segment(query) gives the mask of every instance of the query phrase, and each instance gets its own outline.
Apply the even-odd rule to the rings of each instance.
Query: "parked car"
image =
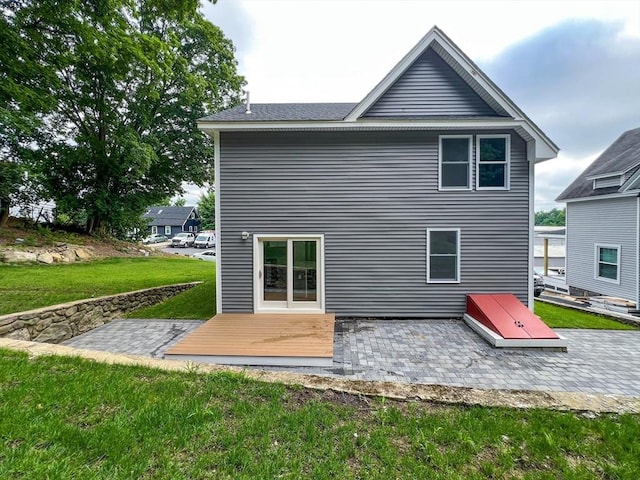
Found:
[[[216,251],[214,250],[205,250],[205,251],[192,255],[193,258],[201,260],[215,262],[216,260]]]
[[[195,248],[210,248],[215,247],[216,243],[216,237],[215,233],[211,232],[200,232],[196,238],[194,244]]]
[[[153,234],[143,239],[142,242],[144,244],[152,244],[165,242],[169,240],[165,235],[159,234]]]
[[[170,247],[183,247],[181,248],[191,247],[195,241],[195,237],[193,233],[187,232],[182,232],[175,235],[171,240]]]
[[[537,272],[534,272],[534,296],[537,297],[541,295],[545,288],[543,276]]]

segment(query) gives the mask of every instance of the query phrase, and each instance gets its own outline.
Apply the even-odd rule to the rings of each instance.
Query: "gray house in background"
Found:
[[[534,164],[557,156],[558,148],[442,31],[434,27],[361,102],[317,104],[256,104],[230,109],[199,120],[199,128],[214,138],[216,151],[217,298],[218,312],[332,312],[340,316],[411,318],[420,317],[462,317],[468,292],[510,292],[532,306]]]
[[[597,294],[617,297],[639,303],[640,296],[640,128],[626,131],[594,161],[555,201],[567,202],[567,254],[566,281],[573,294]]]
[[[170,238],[176,234],[184,231],[189,232],[198,232],[200,227],[200,220],[196,208],[192,206],[177,207],[153,206],[141,217],[145,219],[150,219],[148,233],[165,235]]]

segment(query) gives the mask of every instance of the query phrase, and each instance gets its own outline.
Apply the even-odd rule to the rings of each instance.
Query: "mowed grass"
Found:
[[[550,328],[570,328],[620,330],[637,330],[637,327],[629,325],[607,318],[597,315],[555,305],[539,301],[535,301],[534,311]]]
[[[640,478],[640,415],[584,415],[574,412],[434,405],[417,401],[397,402],[258,382],[230,373],[211,374],[167,372],[145,368],[102,364],[77,358],[45,357],[30,359],[26,354],[0,350],[0,478],[15,479],[201,479],[210,478],[233,479],[386,479],[407,478],[450,479],[635,479]]]
[[[214,316],[216,312],[216,306],[215,267],[212,263],[200,261],[200,263],[207,264],[209,268],[206,273],[206,277],[203,279],[204,283],[176,296],[170,298],[161,303],[133,311],[126,315],[127,318],[148,318],[171,319],[208,319]]]
[[[139,258],[111,258],[103,260],[70,264],[48,265],[0,265],[0,314],[12,313],[72,301],[165,285],[203,280],[205,284],[192,290],[215,290],[215,264],[199,261],[183,257],[141,257]],[[215,294],[208,297],[208,307],[213,311],[215,307]],[[191,295],[205,295],[205,293],[190,291]],[[204,313],[200,318],[209,318]]]

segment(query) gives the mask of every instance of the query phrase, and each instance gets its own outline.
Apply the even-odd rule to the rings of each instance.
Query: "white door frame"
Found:
[[[253,234],[253,281],[254,313],[325,313],[324,251],[324,234]],[[260,243],[267,240],[280,241],[313,240],[318,242],[318,254],[316,260],[316,269],[317,300],[313,305],[309,305],[310,302],[298,302],[299,306],[290,301],[286,302],[275,302],[271,305],[265,305],[262,286],[263,278],[263,254]],[[292,289],[292,275],[287,275],[288,291]],[[287,258],[287,269],[292,268],[291,258]],[[290,257],[291,252],[287,252]]]

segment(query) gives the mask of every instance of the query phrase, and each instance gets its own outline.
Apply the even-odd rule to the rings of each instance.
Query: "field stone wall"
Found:
[[[31,341],[50,343],[58,343],[83,333],[121,317],[125,314],[136,309],[156,304],[196,286],[202,282],[187,283],[146,289],[85,300],[81,300],[28,311],[9,314],[0,316],[0,337]]]

